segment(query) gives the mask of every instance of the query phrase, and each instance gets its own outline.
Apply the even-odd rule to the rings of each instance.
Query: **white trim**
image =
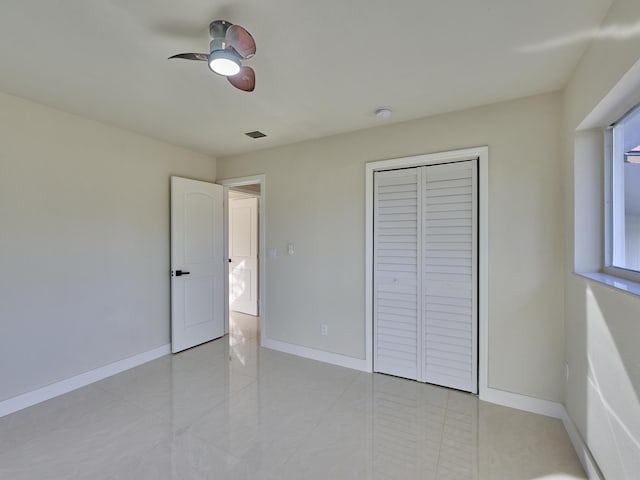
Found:
[[[593,281],[603,284],[607,286],[621,291],[636,296],[640,296],[640,283],[636,282],[610,274],[608,272],[574,272],[576,275],[581,276]]]
[[[479,396],[480,400],[525,411],[555,418],[562,419],[564,408],[561,403],[554,402],[524,395],[487,387]]]
[[[365,361],[368,367],[368,372],[373,372],[373,324],[374,320],[373,305],[374,300],[373,293],[373,270],[374,256],[373,243],[374,229],[373,225],[374,211],[374,165],[370,163],[366,163],[365,188]]]
[[[334,353],[311,348],[263,337],[262,346],[266,348],[318,361],[365,372],[370,372],[370,366],[365,360]]]
[[[224,194],[224,245],[225,253],[228,259],[228,197],[229,187],[237,187],[254,184],[260,184],[260,194],[256,195],[259,199],[258,209],[259,227],[259,245],[258,249],[259,261],[259,284],[258,288],[259,300],[259,309],[261,346],[265,347],[265,341],[267,338],[266,281],[266,195],[266,176],[263,174],[220,180],[215,182],[225,187]],[[225,333],[228,333],[229,305],[228,280],[225,284],[224,298],[225,306]],[[229,278],[228,266],[228,262],[225,262],[225,278]]]
[[[170,354],[170,343],[146,352],[132,356],[98,368],[60,381],[0,402],[0,417],[4,416],[77,389],[124,371],[138,366],[161,357]]]
[[[365,209],[366,220],[365,235],[365,361],[367,367],[366,371],[372,372],[373,366],[373,202],[373,175],[375,171],[468,160],[477,158],[479,165],[479,233],[478,239],[479,245],[479,289],[478,294],[479,310],[478,314],[479,328],[478,334],[479,338],[479,393],[481,398],[487,395],[488,385],[488,269],[489,262],[488,237],[489,215],[488,196],[488,146],[473,148],[371,162],[366,164],[365,193],[366,198]]]
[[[249,189],[247,189],[240,187],[233,187],[233,191],[244,197],[259,198],[260,198],[260,193],[254,191]]]
[[[565,408],[562,406],[562,415],[561,419],[579,459],[590,480],[605,480],[596,462],[578,430]]]
[[[489,370],[488,359],[489,337],[489,308],[488,304],[489,294],[489,250],[488,246],[489,232],[489,165],[488,147],[484,147],[479,156],[478,203],[479,227],[478,238],[478,277],[479,281],[478,285],[479,345],[479,393],[482,397],[488,388],[488,381]]]
[[[614,132],[613,128],[609,128],[604,131],[604,182],[603,186],[604,190],[604,205],[603,212],[604,234],[604,262],[601,266],[609,266],[613,264],[613,231],[612,227],[613,223],[613,207],[612,203],[614,196],[612,191],[613,167],[613,163]]]

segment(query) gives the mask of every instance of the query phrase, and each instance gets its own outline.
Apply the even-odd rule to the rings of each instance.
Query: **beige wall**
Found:
[[[601,209],[588,204],[590,198],[601,199],[602,166],[597,164],[594,176],[590,163],[592,154],[602,161],[601,130],[640,98],[639,60],[640,56],[640,3],[636,0],[616,0],[603,25],[603,32],[608,32],[609,36],[596,39],[581,60],[566,90],[564,111],[565,123],[565,151],[563,166],[565,180],[567,228],[566,237],[566,354],[570,373],[566,388],[565,400],[566,408],[607,479],[636,479],[640,468],[640,400],[640,298],[572,274],[575,257],[576,269],[599,262],[600,249],[590,252],[590,247],[584,248],[585,243],[602,244],[591,241],[601,228]],[[598,129],[575,134],[579,126]]]
[[[524,99],[257,152],[218,160],[218,177],[229,178],[262,173],[266,175],[266,233],[268,249],[278,249],[278,257],[267,259],[267,336],[277,340],[364,359],[364,322],[365,162],[484,145],[489,145],[489,386],[554,401],[562,401],[563,341],[562,229],[563,221],[561,179],[558,169],[560,159],[561,95],[549,94]],[[285,250],[288,243],[295,244],[295,256],[287,256]],[[320,336],[320,324],[329,325],[329,336]]]
[[[0,267],[0,401],[169,343],[169,176],[173,174],[208,180],[215,180],[215,159],[0,93]]]

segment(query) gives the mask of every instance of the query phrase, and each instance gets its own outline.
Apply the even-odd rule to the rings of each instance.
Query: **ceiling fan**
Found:
[[[209,68],[215,73],[226,77],[229,82],[235,87],[246,92],[252,92],[255,87],[255,71],[250,67],[242,65],[241,60],[246,60],[254,56],[256,49],[255,41],[249,32],[242,27],[223,20],[217,20],[210,23],[209,30],[211,39],[210,46],[210,53],[185,53],[173,55],[169,59],[177,58],[208,62]]]

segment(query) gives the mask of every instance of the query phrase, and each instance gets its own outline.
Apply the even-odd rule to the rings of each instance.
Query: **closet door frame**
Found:
[[[488,222],[489,209],[488,202],[488,146],[385,160],[366,163],[366,183],[365,187],[366,201],[365,278],[366,279],[365,304],[365,362],[373,372],[373,280],[374,250],[373,246],[374,194],[374,171],[415,167],[477,159],[478,165],[478,303],[478,392],[481,399],[489,394],[488,379]]]

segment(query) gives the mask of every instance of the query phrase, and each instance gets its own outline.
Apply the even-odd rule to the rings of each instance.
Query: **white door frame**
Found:
[[[366,200],[365,287],[365,362],[373,372],[373,235],[374,171],[404,168],[468,160],[477,158],[479,167],[478,189],[479,187],[478,252],[479,265],[478,276],[479,283],[478,294],[478,302],[479,306],[478,319],[479,352],[478,365],[479,377],[478,382],[479,394],[481,399],[487,395],[488,383],[488,242],[488,160],[488,146],[444,152],[385,160],[366,163],[366,183],[365,188]]]
[[[259,303],[258,309],[260,320],[260,331],[261,347],[266,337],[266,227],[266,212],[265,195],[266,183],[264,174],[256,175],[220,180],[216,182],[224,187],[224,250],[227,260],[229,257],[229,247],[228,240],[229,234],[228,197],[230,188],[256,184],[260,184],[260,194],[255,196],[259,197],[258,207],[258,222],[259,228],[258,251],[259,287],[258,285]],[[228,333],[229,329],[228,321],[229,317],[229,283],[228,280],[224,283],[225,287],[224,294],[225,316],[225,332]],[[227,280],[229,277],[229,262],[225,260],[224,275]]]

